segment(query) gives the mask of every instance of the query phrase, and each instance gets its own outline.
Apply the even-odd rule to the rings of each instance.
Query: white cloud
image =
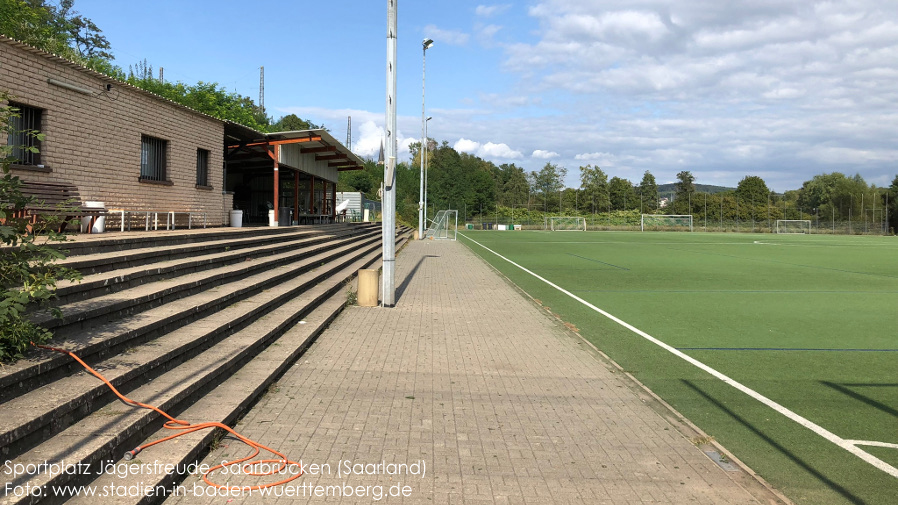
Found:
[[[446,44],[452,46],[464,46],[469,42],[470,36],[469,34],[459,31],[442,29],[432,24],[426,26],[423,30],[423,34],[427,37],[433,39],[435,44]]]
[[[509,4],[503,4],[499,5],[478,5],[475,9],[475,15],[478,17],[488,18],[502,13],[508,10],[512,6]]]
[[[470,154],[474,154],[477,152],[481,145],[480,143],[475,141],[463,138],[460,138],[454,145],[453,147],[456,151],[463,152]]]
[[[489,45],[504,51],[496,81],[486,76],[458,75],[463,80],[477,79],[476,92],[465,86],[461,96],[434,91],[435,122],[430,125],[435,139],[455,139],[454,148],[499,163],[514,160],[528,171],[539,170],[547,159],[568,169],[567,185],[579,186],[577,166],[597,164],[610,175],[638,181],[648,169],[659,182],[674,180],[678,170],[692,170],[700,183],[733,186],[746,175],[761,175],[776,192],[796,188],[814,175],[835,170],[851,174],[858,172],[870,182],[887,185],[894,178],[898,152],[893,141],[898,119],[898,2],[867,0],[716,2],[674,2],[670,0],[605,0],[596,3],[579,0],[535,0],[528,12],[535,26],[520,27],[511,16],[498,18],[501,6],[481,5],[475,10],[469,34],[458,31],[427,33],[439,44],[470,44],[470,37],[496,36],[503,43]],[[305,107],[314,113],[297,115],[334,126],[335,137],[341,138],[347,111],[324,112]],[[353,120],[372,121],[371,144],[379,150],[379,134],[372,125],[383,123],[383,113],[352,112]],[[421,118],[410,116],[398,119],[406,131],[418,132]],[[357,152],[372,151],[363,131],[356,142]],[[502,27],[488,24],[501,19]]]
[[[538,150],[534,150],[531,156],[538,159],[550,159],[559,157],[559,154],[553,151]]]
[[[523,157],[522,152],[511,149],[507,144],[503,143],[496,144],[491,142],[487,142],[478,149],[477,154],[478,156],[489,160],[494,158],[507,159],[518,159]]]
[[[479,40],[481,44],[485,44],[492,40],[499,31],[503,28],[501,25],[490,24],[483,26],[477,26],[477,35]]]
[[[375,124],[375,122],[370,120],[363,123],[359,126],[359,139],[353,142],[352,150],[356,154],[362,157],[368,157],[374,159],[378,157],[383,137],[383,128]]]

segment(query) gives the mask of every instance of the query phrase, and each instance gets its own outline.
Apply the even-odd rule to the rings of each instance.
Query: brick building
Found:
[[[361,168],[362,161],[323,130],[267,134],[209,116],[9,38],[0,36],[0,88],[12,94],[11,103],[21,111],[15,127],[42,131],[47,137],[37,145],[40,154],[15,153],[23,162],[12,166],[14,174],[25,180],[76,184],[83,201],[103,201],[107,209],[168,212],[203,212],[210,226],[227,224],[229,211],[234,207],[234,191],[242,191],[248,217],[260,215],[260,205],[288,208],[298,217],[287,222],[299,222],[298,215],[323,214],[332,209],[338,171]],[[19,144],[26,139],[11,135],[0,142]]]

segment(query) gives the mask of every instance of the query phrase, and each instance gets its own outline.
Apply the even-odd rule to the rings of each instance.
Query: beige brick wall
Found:
[[[47,136],[41,147],[41,163],[53,170],[49,174],[15,169],[14,174],[25,180],[69,182],[77,185],[83,200],[105,201],[106,207],[142,210],[206,212],[210,225],[226,225],[222,176],[224,126],[222,122],[86,70],[60,59],[0,38],[0,89],[8,90],[17,102],[43,110],[42,131]],[[139,182],[142,134],[167,140],[167,176],[173,185],[166,186]],[[208,183],[213,190],[196,188],[196,152],[199,147],[209,151]],[[49,78],[96,92],[90,95],[49,84]],[[102,93],[107,83],[114,85],[110,93]],[[7,138],[0,135],[0,143],[6,144]]]

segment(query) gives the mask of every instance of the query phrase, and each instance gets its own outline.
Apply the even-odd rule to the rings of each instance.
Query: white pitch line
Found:
[[[873,441],[851,440],[846,441],[854,445],[859,445],[875,447],[889,448],[894,449],[898,449],[898,444],[892,443]]]
[[[573,299],[651,342],[764,404],[781,414],[825,439],[849,452],[882,471],[898,479],[898,468],[895,467],[857,447],[856,442],[844,439],[840,437],[761,394],[703,363],[693,358],[618,318],[522,266],[474,240],[462,234],[461,236],[469,240],[500,258]]]

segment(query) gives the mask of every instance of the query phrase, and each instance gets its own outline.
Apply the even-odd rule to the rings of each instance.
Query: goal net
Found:
[[[776,234],[811,234],[811,220],[776,220]]]
[[[457,240],[458,214],[457,210],[439,210],[425,233],[425,237],[431,237],[434,239],[440,239]]]
[[[693,215],[661,215],[641,214],[641,231],[693,231]]]
[[[559,217],[547,217],[547,229],[554,231],[586,231],[586,221],[584,217],[564,216]]]

